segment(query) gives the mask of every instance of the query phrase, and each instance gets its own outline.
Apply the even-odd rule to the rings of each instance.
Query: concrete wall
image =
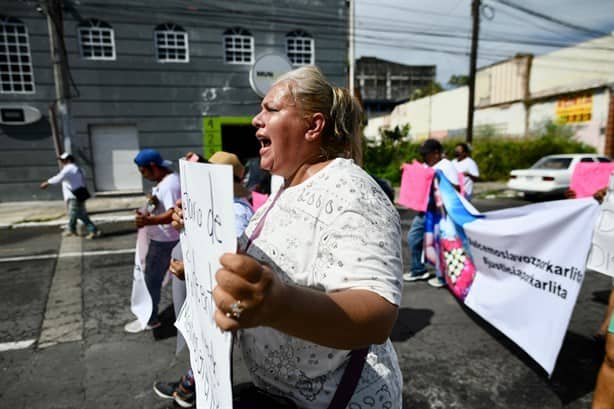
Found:
[[[335,85],[346,86],[347,7],[344,0],[308,1],[267,0],[261,3],[209,1],[207,7],[188,9],[171,0],[152,2],[144,6],[142,1],[118,1],[105,5],[99,1],[81,0],[74,10],[65,11],[64,31],[71,73],[79,93],[72,101],[74,137],[73,150],[88,175],[92,175],[93,166],[89,132],[92,125],[134,125],[138,130],[140,147],[158,148],[165,157],[176,159],[190,150],[203,151],[203,116],[251,116],[258,112],[260,99],[250,88],[248,76],[250,65],[224,64],[223,35],[226,29],[239,26],[251,32],[255,43],[255,56],[272,51],[285,53],[286,33],[302,28],[315,39],[315,62]],[[0,0],[2,14],[20,19],[28,27],[36,89],[34,94],[0,94],[0,103],[24,104],[36,107],[44,115],[39,123],[27,126],[0,126],[0,201],[60,197],[59,189],[39,190],[38,184],[57,171],[47,112],[48,106],[55,98],[46,17],[35,11],[35,3]],[[80,54],[77,33],[78,21],[92,18],[104,21],[114,28],[116,56],[114,61],[84,60]],[[157,25],[168,22],[177,24],[188,32],[190,60],[186,63],[157,63],[152,33]]]
[[[521,100],[525,98],[527,91],[527,83],[526,79],[530,66],[531,56],[519,56],[514,58],[482,68],[476,73],[476,90],[475,105],[478,107],[488,106],[494,104],[498,104]]]
[[[474,127],[478,128],[482,126],[487,126],[492,127],[496,130],[498,134],[508,136],[523,136],[525,133],[525,117],[526,109],[522,102],[520,102],[490,108],[476,109],[474,116]]]
[[[596,148],[599,153],[604,153],[605,143],[605,130],[608,118],[608,109],[611,96],[610,92],[606,90],[600,90],[592,92],[592,112],[590,121],[574,123],[568,123],[574,130],[575,138]],[[529,128],[534,131],[542,127],[546,121],[556,119],[557,98],[552,98],[535,104],[530,107],[529,118]]]
[[[363,130],[363,134],[367,141],[374,143],[378,143],[381,142],[381,138],[380,131],[383,129],[388,129],[390,125],[390,114],[385,116],[375,117],[369,119],[367,124]]]
[[[539,94],[559,88],[565,88],[572,84],[582,84],[614,82],[614,35],[610,35],[578,44],[576,46],[564,48],[547,54],[535,57],[532,64],[530,83],[530,94]]]
[[[401,127],[409,123],[411,127],[410,132],[411,138],[419,140],[426,139],[429,135],[440,138],[447,136],[450,131],[464,131],[466,124],[468,93],[468,87],[459,87],[459,88],[405,103],[397,106],[390,115],[389,127],[393,128],[397,126]]]
[[[371,120],[365,130],[365,137],[372,141],[379,140],[379,129],[399,127],[410,124],[411,128],[409,134],[412,139],[421,140],[429,137],[442,138],[464,135],[466,126],[467,104],[467,87],[463,87],[399,105],[394,110],[391,115]],[[474,124],[477,129],[482,126],[492,127],[499,135],[521,137],[525,135],[526,106],[523,102],[513,103],[475,110]],[[595,147],[600,153],[604,153],[605,141],[605,130],[608,118],[608,109],[611,96],[608,90],[587,91],[592,97],[592,107],[591,120],[568,124],[574,131],[575,138]],[[535,132],[541,129],[547,120],[557,120],[557,102],[561,97],[533,101],[529,109],[528,132]]]

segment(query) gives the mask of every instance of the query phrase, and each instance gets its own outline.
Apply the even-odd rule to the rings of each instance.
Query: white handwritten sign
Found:
[[[235,219],[233,208],[233,190],[232,167],[228,165],[217,165],[196,163],[180,160],[180,171],[185,228],[180,237],[182,247],[187,291],[186,300],[176,322],[177,327],[183,335],[190,351],[190,358],[196,386],[197,408],[210,409],[232,408],[231,359],[230,361],[231,333],[222,332],[215,323],[214,318],[215,305],[212,296],[212,291],[216,284],[214,275],[220,266],[219,259],[224,252],[236,252]]]
[[[601,207],[599,217],[594,231],[589,258],[587,264],[587,268],[614,277],[614,175],[612,175],[609,182],[607,194]]]
[[[144,275],[145,265],[145,259],[147,254],[149,242],[147,234],[146,228],[139,228],[137,234],[137,241],[136,246],[131,299],[131,311],[137,316],[142,328],[146,327],[152,312],[152,300],[147,288]]]

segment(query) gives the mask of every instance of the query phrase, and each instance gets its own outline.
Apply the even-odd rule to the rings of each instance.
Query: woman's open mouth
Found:
[[[261,137],[257,138],[259,139],[262,148],[266,148],[270,146],[271,144],[271,140],[265,137]]]

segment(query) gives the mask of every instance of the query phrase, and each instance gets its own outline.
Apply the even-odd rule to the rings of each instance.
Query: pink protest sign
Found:
[[[268,195],[259,193],[254,191],[252,193],[252,206],[254,211],[255,211],[265,203],[268,198]]]
[[[432,181],[435,173],[434,169],[425,166],[414,160],[411,165],[407,164],[402,164],[402,175],[399,199],[398,203],[409,208],[419,211],[424,211],[427,209],[429,193]]]
[[[583,162],[577,164],[575,167],[571,178],[570,189],[575,192],[577,198],[590,197],[598,190],[607,186],[611,175],[614,170],[614,163],[593,163]]]

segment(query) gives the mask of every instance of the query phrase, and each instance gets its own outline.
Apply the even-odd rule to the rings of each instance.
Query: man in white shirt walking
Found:
[[[474,182],[478,181],[480,176],[478,167],[475,161],[469,156],[470,152],[469,146],[465,143],[460,143],[455,146],[455,158],[452,162],[458,171],[458,172],[463,174],[464,178],[464,195],[467,200],[472,200]]]
[[[172,250],[179,240],[179,234],[171,225],[174,205],[181,195],[179,177],[171,168],[172,162],[163,159],[159,152],[153,149],[142,149],[133,160],[144,178],[155,183],[148,204],[147,212],[137,211],[135,218],[135,223],[138,229],[146,226],[149,239],[149,244],[145,262],[145,281],[152,300],[152,312],[147,325],[144,329],[138,319],[128,323],[124,327],[125,332],[134,333],[155,328],[161,325],[158,316],[158,305],[160,300],[161,286],[164,276],[168,269],[170,264]]]
[[[74,158],[71,154],[65,152],[60,155],[59,159],[62,164],[62,168],[59,173],[40,184],[40,189],[45,189],[50,185],[62,183],[62,189],[63,197],[68,209],[68,225],[63,234],[65,236],[76,236],[76,225],[77,219],[82,220],[88,231],[87,239],[93,239],[100,236],[100,232],[90,219],[87,212],[85,204],[85,200],[79,200],[74,192],[80,188],[85,188],[86,184],[84,174],[81,168],[76,165]]]

